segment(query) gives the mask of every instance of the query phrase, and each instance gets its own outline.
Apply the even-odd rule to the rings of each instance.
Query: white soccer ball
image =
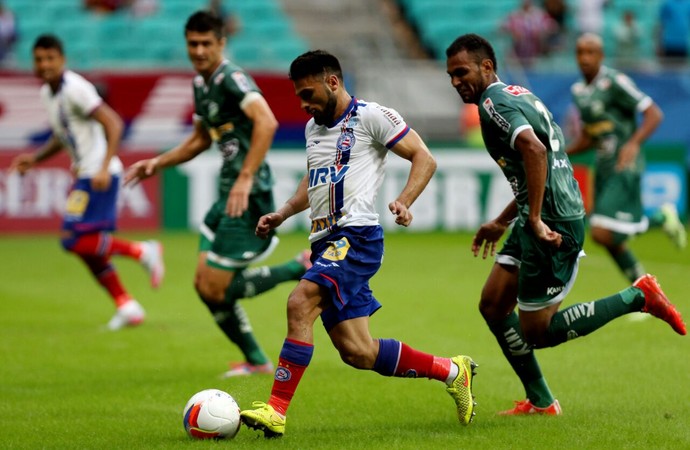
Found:
[[[217,389],[207,389],[194,394],[185,405],[183,412],[183,421],[184,427],[189,436],[198,439],[232,439],[238,433],[240,426],[240,408],[232,396],[225,392]]]

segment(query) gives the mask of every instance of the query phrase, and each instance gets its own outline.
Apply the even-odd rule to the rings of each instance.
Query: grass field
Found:
[[[114,308],[77,259],[62,252],[54,236],[0,237],[0,449],[118,449],[245,448],[320,449],[615,449],[690,449],[690,339],[676,335],[664,322],[635,315],[624,317],[591,335],[539,353],[542,368],[565,413],[560,417],[505,418],[494,415],[525,395],[477,310],[478,297],[491,263],[471,257],[468,234],[388,234],[385,264],[371,284],[384,307],[371,319],[373,336],[397,338],[423,351],[446,356],[469,353],[480,365],[474,387],[478,403],[476,421],[466,429],[457,423],[452,401],[436,381],[384,378],[372,372],[357,371],[341,363],[321,325],[317,322],[314,357],[289,411],[287,434],[282,440],[265,440],[244,427],[232,442],[191,441],[182,430],[181,409],[192,394],[207,387],[228,390],[245,409],[254,400],[267,400],[272,376],[220,380],[228,360],[238,360],[239,352],[225,340],[192,290],[192,279],[196,258],[196,235],[182,233],[159,235],[166,247],[167,279],[159,292],[150,291],[145,273],[133,262],[120,260],[116,263],[128,288],[147,309],[148,317],[144,326],[113,333],[103,330]],[[690,319],[690,251],[677,252],[659,231],[651,231],[631,244],[649,272],[656,274],[670,298]],[[243,302],[261,343],[275,362],[285,334],[285,300],[293,284],[288,283],[258,298]],[[588,242],[577,285],[565,304],[597,299],[628,285],[603,252]],[[305,235],[286,235],[270,263],[294,256],[306,242]]]

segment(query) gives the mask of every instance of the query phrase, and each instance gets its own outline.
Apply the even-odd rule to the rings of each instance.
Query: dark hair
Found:
[[[38,48],[47,49],[56,49],[61,55],[65,53],[64,52],[63,45],[61,41],[57,36],[50,34],[42,34],[36,38],[35,42],[32,49],[34,50]]]
[[[336,75],[342,82],[343,78],[342,70],[338,60],[335,56],[323,50],[313,50],[305,53],[297,57],[291,64],[289,70],[289,78],[292,80],[297,80],[316,75]]]
[[[224,37],[223,28],[223,23],[222,19],[210,11],[200,10],[191,15],[188,19],[185,25],[185,34],[188,32],[195,32],[204,33],[212,31],[217,38],[220,39]]]
[[[465,34],[455,39],[451,45],[446,50],[446,57],[449,58],[464,50],[475,55],[478,63],[485,59],[489,59],[493,63],[494,71],[498,70],[494,49],[487,39],[473,33]]]

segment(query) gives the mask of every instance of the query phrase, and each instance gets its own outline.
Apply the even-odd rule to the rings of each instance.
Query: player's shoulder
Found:
[[[519,85],[514,85],[498,82],[490,85],[485,91],[483,95],[484,100],[489,99],[495,104],[501,104],[508,105],[516,102],[520,102],[535,95],[528,89]]]
[[[357,113],[362,120],[378,121],[385,120],[389,122],[394,126],[397,126],[404,123],[404,119],[400,113],[396,109],[374,102],[358,99],[357,102]]]
[[[502,110],[519,109],[520,105],[532,101],[535,97],[533,93],[525,87],[518,85],[510,85],[501,82],[490,85],[484,92],[480,100],[479,109],[490,115],[495,114],[496,110]]]
[[[70,70],[65,70],[63,74],[63,82],[62,89],[67,89],[67,90],[84,88],[85,87],[91,88],[95,86],[92,83],[80,74]]]

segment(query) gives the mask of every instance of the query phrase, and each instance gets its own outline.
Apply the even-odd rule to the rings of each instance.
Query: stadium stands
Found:
[[[521,0],[397,0],[407,20],[416,28],[421,41],[435,59],[445,60],[445,49],[455,37],[463,33],[474,32],[483,36],[495,43],[498,59],[502,60],[508,44],[508,37],[499,31],[499,26],[508,14],[519,7]],[[617,0],[605,9],[605,26],[603,36],[610,52],[614,51],[613,31],[623,12],[630,9],[634,12],[642,31],[642,35],[650,37],[642,39],[640,59],[653,59],[655,55],[655,30],[658,20],[658,13],[661,0]],[[542,66],[564,70],[574,70],[574,61],[571,56],[573,40],[569,39],[561,54],[556,54],[542,62]],[[572,32],[574,28],[574,13],[577,8],[577,0],[567,0],[570,12],[567,19],[567,25]]]
[[[187,68],[188,64],[183,40],[183,28],[186,18],[196,10],[205,8],[209,0],[159,0],[159,8],[155,14],[139,18],[134,17],[126,10],[103,15],[99,15],[83,9],[81,0],[4,0],[10,9],[16,13],[20,36],[15,53],[18,69],[28,69],[31,64],[31,46],[38,35],[48,32],[56,34],[64,41],[71,67],[79,69],[121,68],[128,69],[151,68]],[[234,1],[228,4],[241,21],[241,30],[229,41],[230,53],[237,63],[250,69],[285,70],[292,59],[309,48],[307,42],[294,30],[291,19],[282,9],[280,0],[252,0],[248,1]]]

